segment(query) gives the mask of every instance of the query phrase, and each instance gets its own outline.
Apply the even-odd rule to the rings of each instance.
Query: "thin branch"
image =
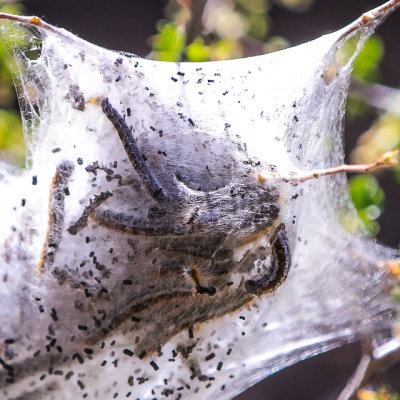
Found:
[[[20,23],[24,25],[36,27],[41,29],[47,31],[51,32],[70,42],[75,43],[82,43],[84,40],[77,37],[73,34],[66,30],[59,28],[48,23],[44,21],[40,18],[36,16],[23,16],[5,13],[0,12],[0,20],[7,20],[16,22]],[[93,47],[98,47],[89,42],[85,41],[87,45]]]
[[[366,342],[364,341],[363,355],[356,370],[337,399],[340,400],[346,400],[355,399],[355,396],[358,390],[364,386],[378,373],[386,369],[393,364],[400,360],[400,339],[396,337],[375,349],[374,350],[370,339]]]
[[[338,166],[322,169],[317,169],[308,171],[303,175],[291,176],[285,179],[289,182],[300,183],[323,176],[331,175],[343,172],[361,173],[370,171],[378,167],[397,166],[399,161],[399,150],[384,152],[378,159],[371,163],[367,164],[361,164],[351,165],[343,164]]]
[[[378,7],[365,13],[359,18],[355,21],[346,27],[344,33],[340,36],[339,41],[348,37],[351,33],[369,25],[372,21],[376,21],[379,18],[385,18],[392,12],[400,6],[400,0],[391,0]]]
[[[201,33],[203,29],[203,23],[202,19],[205,7],[208,1],[209,0],[192,0],[190,3],[190,12],[191,16],[186,26],[186,44],[192,43]]]
[[[39,27],[55,33],[60,33],[60,30],[50,24],[47,23],[38,17],[34,16],[29,17],[25,16],[16,15],[5,13],[0,13],[0,19],[11,20],[9,21],[14,21],[27,25]]]
[[[353,375],[347,383],[345,387],[339,396],[337,400],[349,400],[353,398],[359,388],[361,387],[367,372],[371,364],[371,357],[368,355],[363,355]]]

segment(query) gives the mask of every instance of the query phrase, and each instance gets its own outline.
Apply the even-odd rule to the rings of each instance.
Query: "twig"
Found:
[[[367,172],[381,166],[397,166],[399,161],[399,150],[384,152],[378,159],[371,163],[367,164],[362,164],[350,165],[344,164],[337,166],[323,169],[319,169],[308,171],[303,175],[291,176],[285,179],[289,182],[301,183],[311,179],[320,178],[318,177],[324,176],[331,175],[343,172],[359,172],[357,173]]]
[[[59,33],[60,33],[60,30],[50,24],[47,23],[38,17],[34,16],[29,17],[25,16],[16,15],[5,13],[0,13],[0,19],[2,19],[19,22],[26,25],[34,26],[42,28],[52,32]]]
[[[73,43],[80,43],[84,40],[77,37],[73,34],[66,30],[59,28],[48,23],[44,21],[40,18],[36,16],[23,16],[5,13],[0,12],[0,20],[7,20],[16,22],[20,23],[24,25],[36,27],[53,33],[63,38],[63,39]],[[89,42],[86,42],[89,45],[87,46],[98,47]]]
[[[347,383],[345,387],[339,396],[337,400],[349,400],[356,394],[357,390],[361,387],[367,372],[371,364],[371,357],[368,355],[363,355],[353,375]]]
[[[381,17],[385,18],[393,11],[400,6],[400,0],[391,0],[378,7],[364,14],[359,18],[355,21],[346,27],[342,35],[340,36],[339,41],[348,37],[351,33],[369,25],[371,22],[376,20]]]
[[[209,0],[192,0],[190,3],[190,12],[191,16],[186,26],[186,44],[190,44],[194,41],[196,37],[200,35],[203,28],[203,24],[202,19],[205,7],[208,1]]]
[[[354,399],[357,392],[360,388],[364,386],[379,372],[387,368],[391,365],[400,360],[400,339],[396,337],[375,349],[372,346],[371,340],[364,341],[363,355],[356,370],[339,396],[337,400],[347,400]]]

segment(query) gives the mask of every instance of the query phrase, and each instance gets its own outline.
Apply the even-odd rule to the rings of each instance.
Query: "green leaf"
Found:
[[[215,60],[224,60],[238,58],[242,56],[242,50],[238,41],[234,39],[229,38],[225,38],[217,42],[210,46],[212,51],[210,59]]]
[[[261,40],[264,39],[268,32],[268,27],[267,20],[264,15],[256,14],[250,14],[246,16],[247,28],[247,33],[251,36]]]
[[[209,60],[211,53],[211,51],[210,47],[205,45],[203,39],[201,38],[197,38],[196,40],[187,47],[186,54],[187,60],[193,62],[201,62]]]
[[[376,34],[370,37],[365,44],[356,58],[353,63],[353,76],[364,81],[371,82],[378,80],[380,76],[379,66],[384,54],[384,47],[382,39]],[[356,35],[346,41],[341,48],[339,48],[336,54],[336,59],[340,65],[345,65],[354,53],[358,44],[358,35]]]
[[[383,210],[384,193],[379,184],[376,178],[372,175],[364,174],[366,175],[358,175],[349,179],[349,191],[354,204],[361,220],[370,234],[377,234],[379,230],[379,225],[376,220],[379,218]]]
[[[0,110],[0,146],[1,158],[6,160],[7,162],[11,162],[22,167],[25,163],[25,148],[21,120],[19,115],[16,111]]]
[[[353,65],[353,75],[356,77],[365,81],[372,82],[378,80],[380,75],[379,69],[379,64],[383,58],[384,52],[384,45],[382,39],[377,35],[372,35],[369,39],[365,44],[359,55],[356,58]]]
[[[382,208],[382,203],[384,199],[384,193],[380,187],[378,181],[373,175],[365,174],[355,176],[350,179],[350,193],[357,210],[361,210],[373,205],[377,206]]]
[[[155,54],[155,58],[162,61],[180,61],[181,59],[185,43],[185,34],[173,23],[164,23],[159,29],[159,34],[153,38],[153,49]]]

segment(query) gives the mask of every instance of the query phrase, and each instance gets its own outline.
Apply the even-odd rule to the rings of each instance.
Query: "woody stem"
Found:
[[[399,150],[384,152],[378,159],[371,163],[365,164],[359,164],[351,165],[343,164],[338,166],[327,168],[308,171],[303,175],[291,176],[286,179],[290,182],[304,182],[308,180],[318,178],[322,176],[332,175],[343,172],[359,172],[357,173],[367,172],[381,166],[394,166],[398,165],[399,157]]]

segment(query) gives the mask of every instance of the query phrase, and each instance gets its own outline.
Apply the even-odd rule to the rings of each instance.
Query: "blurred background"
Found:
[[[70,0],[35,0],[15,1],[0,1],[0,11],[40,16],[50,23],[67,29],[85,39],[107,48],[135,53],[140,56],[169,61],[199,61],[229,59],[271,52],[308,41],[350,23],[364,12],[381,4],[383,0],[354,0],[348,1],[326,0],[117,0],[110,1]],[[369,41],[356,61],[347,108],[345,145],[346,161],[360,163],[373,161],[384,151],[400,148],[400,13],[398,10]],[[303,400],[336,399],[358,363],[361,352],[359,344],[351,344],[340,349],[309,359],[277,373],[237,397],[238,400],[285,400],[292,399]],[[400,239],[397,228],[400,220],[400,167],[350,177],[349,190],[359,213],[359,218],[344,221],[347,230],[354,231],[366,228],[370,235],[385,244],[398,248]],[[25,165],[23,138],[17,103],[10,74],[10,56],[0,48],[0,160],[21,166]],[[400,364],[378,376],[374,382],[375,391],[360,393],[359,400],[400,400],[395,391],[400,392]],[[400,302],[400,289],[392,294]]]

